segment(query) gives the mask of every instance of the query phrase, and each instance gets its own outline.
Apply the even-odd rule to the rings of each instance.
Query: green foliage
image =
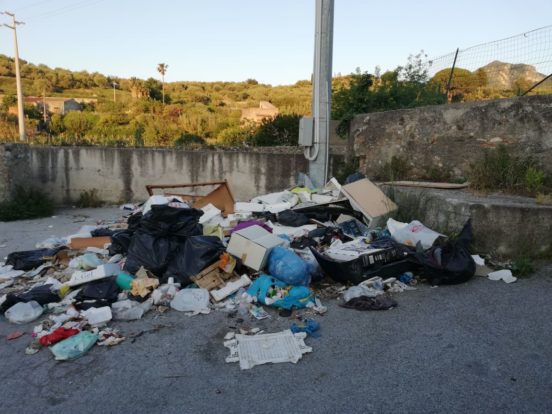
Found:
[[[359,163],[357,159],[347,162],[338,162],[336,166],[336,171],[333,176],[336,178],[339,183],[344,183],[347,177],[357,172],[358,172]]]
[[[458,67],[454,69],[450,92],[452,100],[455,101],[470,100],[475,99],[483,93],[483,88],[485,88],[487,84],[487,76],[485,70],[478,70],[474,72],[469,71],[469,70]],[[431,82],[437,84],[441,91],[446,92],[448,82],[452,68],[447,68],[436,73],[431,80]]]
[[[525,172],[524,183],[526,189],[532,194],[536,194],[541,190],[544,185],[546,174],[544,171],[539,168],[533,166],[529,166]]]
[[[11,200],[0,202],[0,221],[10,221],[28,219],[50,216],[54,211],[54,206],[52,201],[44,191],[32,188],[27,189],[22,187],[17,187],[13,197]]]
[[[264,120],[250,141],[252,145],[259,146],[294,146],[298,145],[299,123],[301,116],[295,114],[287,115],[279,114],[273,119],[268,119]]]
[[[79,200],[77,201],[76,206],[80,208],[98,208],[103,206],[104,202],[99,198],[97,189],[92,189],[90,190],[82,191],[79,196]]]
[[[183,134],[179,137],[173,142],[173,145],[177,147],[188,146],[192,146],[203,145],[205,144],[205,140],[200,136],[195,134],[186,133],[184,134]]]
[[[472,187],[479,190],[494,191],[506,191],[514,193],[525,194],[533,196],[544,187],[549,178],[536,161],[531,158],[525,157],[515,156],[510,153],[506,146],[502,145],[493,150],[485,150],[482,157],[470,166],[469,180]]]
[[[338,133],[342,136],[347,136],[350,122],[354,115],[364,113],[383,111],[444,103],[447,99],[440,90],[438,85],[429,81],[427,77],[427,70],[422,60],[422,54],[409,57],[408,64],[403,67],[398,67],[395,71],[387,72],[380,77],[375,76],[366,72],[362,72],[358,68],[356,73],[350,75],[350,81],[336,88],[333,93],[332,117],[339,120]]]
[[[255,132],[255,125],[246,125],[244,126],[232,126],[227,128],[220,132],[219,137],[218,135],[217,143],[226,146],[238,146],[243,145],[250,141],[252,137]]]
[[[93,129],[99,117],[93,113],[72,111],[63,116],[63,124],[66,135],[70,138],[74,138],[76,142],[77,141],[85,137],[86,133]]]
[[[2,106],[3,110],[7,111],[10,107],[15,106],[17,103],[17,97],[14,95],[4,95],[4,96],[2,100]]]
[[[512,262],[512,272],[515,276],[520,277],[526,277],[534,273],[534,267],[532,259],[527,256],[521,256],[517,258]]]

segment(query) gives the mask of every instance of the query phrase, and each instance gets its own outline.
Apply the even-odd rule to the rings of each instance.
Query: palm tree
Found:
[[[168,64],[163,63],[159,63],[157,67],[158,72],[161,74],[162,78],[162,99],[163,105],[165,102],[164,81],[164,77],[166,73],[168,66]]]

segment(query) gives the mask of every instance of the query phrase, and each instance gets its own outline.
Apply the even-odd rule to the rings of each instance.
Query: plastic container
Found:
[[[153,299],[149,297],[149,299],[141,303],[135,301],[129,300],[125,300],[113,303],[111,307],[114,319],[119,320],[134,320],[141,319],[143,315],[149,311],[153,303]]]
[[[104,324],[112,319],[112,315],[111,308],[108,306],[97,308],[90,308],[82,313],[86,318],[91,326],[98,326]]]
[[[341,283],[350,283],[358,284],[372,277],[377,276],[384,278],[393,277],[397,277],[405,272],[413,271],[419,268],[417,264],[406,259],[408,255],[401,247],[394,247],[368,254],[364,254],[356,259],[348,261],[338,261],[330,258],[311,247],[310,248],[323,271],[334,280]]]
[[[17,303],[11,307],[6,311],[4,315],[10,322],[18,324],[24,324],[35,320],[42,315],[43,311],[43,307],[39,303],[35,301],[30,301],[28,302],[21,302]]]
[[[119,288],[123,290],[131,290],[132,288],[132,283],[134,279],[134,277],[130,274],[126,272],[119,272],[116,278],[116,283]]]

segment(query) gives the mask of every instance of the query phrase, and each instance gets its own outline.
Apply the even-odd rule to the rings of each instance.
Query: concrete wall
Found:
[[[82,191],[97,189],[99,198],[107,202],[115,203],[133,201],[142,201],[147,198],[145,184],[187,183],[228,179],[235,197],[240,200],[247,200],[256,195],[284,189],[294,184],[299,172],[306,172],[308,165],[301,152],[296,148],[264,148],[260,150],[212,151],[187,151],[178,149],[77,147],[45,147],[18,145],[0,145],[0,155],[16,152],[26,158],[24,174],[25,182],[47,191],[58,204],[69,204],[77,200]],[[0,164],[0,196],[10,190],[2,177],[6,177],[4,170],[14,171],[14,164],[10,161]],[[332,156],[332,169],[335,164],[343,156]]]
[[[425,178],[430,170],[439,171],[445,175],[449,173],[454,177],[465,177],[471,162],[481,156],[483,148],[493,148],[501,144],[508,146],[515,153],[533,156],[541,161],[544,168],[552,173],[552,95],[545,95],[496,100],[442,105],[359,115],[354,118],[350,128],[354,141],[354,154],[360,158],[362,169],[371,177],[377,176],[394,155],[406,160],[410,169],[410,178]]]
[[[30,154],[26,145],[6,144],[8,145],[0,145],[0,200],[4,199],[15,190],[18,185],[25,185],[29,176],[28,170],[28,166],[30,162]]]

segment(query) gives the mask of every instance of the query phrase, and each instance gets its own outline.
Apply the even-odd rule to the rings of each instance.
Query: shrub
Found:
[[[97,189],[93,189],[86,191],[82,191],[80,194],[79,199],[76,204],[78,208],[96,208],[101,207],[104,203],[99,197],[97,193]]]
[[[177,147],[186,146],[203,145],[205,144],[205,140],[200,136],[195,134],[186,133],[181,135],[181,136],[174,140],[173,145]]]
[[[514,193],[525,194],[534,196],[539,191],[543,188],[545,183],[549,178],[536,161],[528,157],[515,156],[510,153],[506,146],[502,145],[494,150],[485,150],[482,157],[472,165],[469,174],[469,180],[473,189],[492,191],[506,191]]]
[[[11,200],[0,202],[0,221],[11,221],[44,217],[52,215],[54,211],[54,206],[52,201],[46,193],[40,190],[32,188],[26,189],[22,187],[17,187],[13,197]]]
[[[289,115],[279,114],[273,119],[265,119],[250,141],[252,145],[259,146],[298,146],[299,124],[301,116],[296,114]]]

